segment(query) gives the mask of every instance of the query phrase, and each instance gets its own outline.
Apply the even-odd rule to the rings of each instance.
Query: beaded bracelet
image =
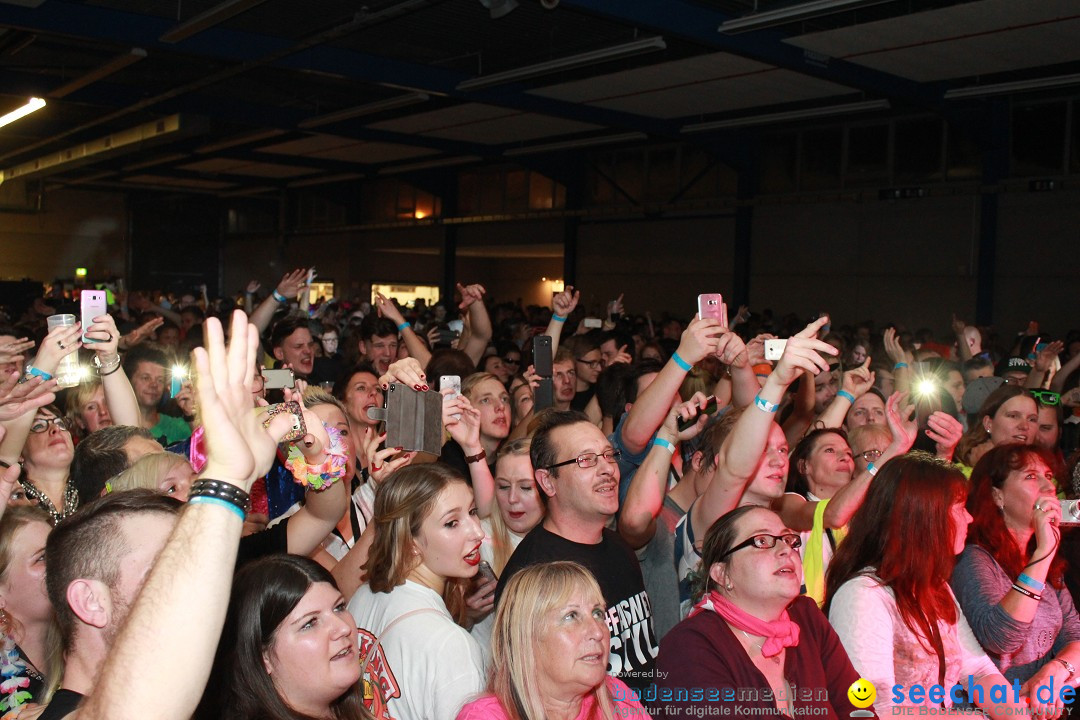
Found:
[[[250,504],[250,496],[246,491],[230,483],[211,479],[201,479],[192,483],[189,493],[189,498],[188,502],[218,504],[227,505],[243,519]]]
[[[284,464],[298,484],[316,491],[326,490],[345,475],[347,455],[340,429],[324,425],[330,440],[329,446],[326,450],[327,456],[323,462],[316,465],[310,464],[295,443],[288,446],[288,456]]]

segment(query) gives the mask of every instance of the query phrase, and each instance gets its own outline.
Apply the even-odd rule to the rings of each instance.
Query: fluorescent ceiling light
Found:
[[[160,36],[159,40],[168,43],[175,43],[215,26],[266,1],[267,0],[227,0],[177,25]]]
[[[980,85],[949,90],[944,93],[944,99],[950,99],[985,96],[1059,87],[1080,84],[1080,74],[1068,75],[984,85]]]
[[[580,148],[634,141],[647,139],[647,134],[640,132],[630,132],[622,134],[594,137],[509,149],[503,152],[503,156],[512,157],[551,151]]]
[[[0,117],[0,128],[12,123],[33,112],[37,111],[46,105],[46,101],[40,98],[31,98],[25,105]]]
[[[119,71],[147,57],[147,52],[141,48],[132,48],[129,52],[115,57],[107,62],[72,80],[49,93],[49,97],[57,99],[62,98],[82,88]]]
[[[687,125],[682,127],[682,132],[687,133],[774,123],[810,118],[823,117],[852,113],[886,109],[891,107],[889,101],[883,99],[854,103],[765,114]]]
[[[570,69],[667,49],[663,37],[657,36],[584,53],[568,56],[545,62],[480,77],[465,81],[457,85],[457,91],[475,90]]]
[[[893,0],[815,0],[773,10],[752,14],[726,21],[719,26],[719,32],[731,34],[766,28],[814,18],[849,10],[891,2]]]
[[[414,92],[322,115],[306,119],[299,123],[298,127],[308,129],[342,121],[357,117],[423,103],[430,99],[430,94],[419,92]]]

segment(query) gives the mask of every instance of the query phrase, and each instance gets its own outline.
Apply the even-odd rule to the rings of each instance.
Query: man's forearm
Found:
[[[643,451],[665,419],[675,396],[686,374],[673,360],[669,360],[655,379],[638,398],[631,408],[622,429],[622,441],[628,452],[637,454]]]

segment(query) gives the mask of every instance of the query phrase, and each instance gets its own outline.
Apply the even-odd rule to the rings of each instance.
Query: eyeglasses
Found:
[[[620,457],[621,451],[613,449],[609,449],[600,454],[589,452],[581,454],[575,458],[551,465],[544,469],[552,469],[576,463],[581,468],[586,469],[594,467],[598,464],[599,459],[603,457],[607,462],[611,463]]]
[[[1031,395],[1039,402],[1044,405],[1051,406],[1057,406],[1060,402],[1061,394],[1059,393],[1047,390],[1030,390]]]
[[[755,535],[743,542],[736,545],[721,555],[718,559],[720,560],[741,549],[749,547],[753,547],[757,549],[770,549],[776,546],[776,542],[781,540],[785,542],[792,550],[796,550],[802,546],[802,541],[799,535],[792,533],[776,536],[778,535],[763,534]]]
[[[502,359],[504,363],[512,365],[520,365],[521,359],[520,357],[515,358],[507,357],[503,357]]]
[[[877,460],[881,456],[883,452],[882,450],[873,449],[867,450],[859,454],[864,461],[871,462]]]
[[[582,363],[594,369],[602,367],[602,360],[586,360],[582,358],[576,358],[577,361]]]
[[[30,433],[43,433],[48,431],[50,424],[55,424],[59,429],[70,432],[70,424],[66,417],[53,417],[51,418],[36,418],[30,426]]]

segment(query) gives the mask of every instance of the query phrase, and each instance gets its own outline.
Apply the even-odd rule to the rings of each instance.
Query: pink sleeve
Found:
[[[621,711],[617,715],[624,718],[633,718],[637,720],[651,720],[651,717],[637,699],[637,693],[626,686],[624,682],[617,678],[608,677],[608,685],[614,700],[615,707]]]
[[[494,696],[488,695],[464,705],[456,717],[456,720],[507,720],[507,715],[500,705],[498,701]]]

